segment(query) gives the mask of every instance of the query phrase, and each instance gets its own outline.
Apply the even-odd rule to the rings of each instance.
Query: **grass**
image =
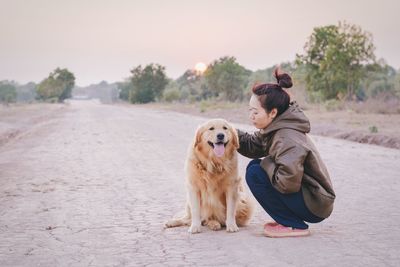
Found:
[[[215,110],[225,110],[234,109],[239,107],[243,105],[243,103],[239,102],[232,102],[213,100],[202,100],[202,101],[194,105],[200,109],[198,110],[202,113],[205,113],[206,111]]]
[[[311,134],[330,136],[361,142],[372,140],[374,144],[400,148],[400,116],[399,107],[394,102],[388,103],[382,103],[374,101],[370,101],[365,103],[349,103],[336,101],[326,104],[311,104],[300,99],[300,104],[311,123]],[[212,100],[208,100],[191,104],[181,103],[169,104],[171,103],[160,103],[146,104],[145,106],[152,108],[170,110],[193,115],[211,118],[222,118],[234,123],[250,124],[248,113],[248,102],[236,103]]]

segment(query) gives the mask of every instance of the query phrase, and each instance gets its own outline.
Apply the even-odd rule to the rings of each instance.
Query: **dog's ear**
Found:
[[[230,129],[232,133],[233,146],[237,149],[240,147],[238,134],[236,129],[234,127],[230,126]]]
[[[196,147],[201,141],[202,136],[203,132],[203,126],[199,126],[196,131],[195,136],[194,142],[193,146]]]

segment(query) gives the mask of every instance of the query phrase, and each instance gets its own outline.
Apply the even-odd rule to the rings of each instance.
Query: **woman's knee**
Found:
[[[252,160],[248,163],[248,164],[246,168],[246,172],[250,166],[255,165],[260,165],[261,161],[261,159],[254,159]]]
[[[269,179],[266,173],[259,164],[254,164],[250,165],[250,163],[246,171],[246,181],[249,187],[253,186],[254,185],[265,185],[266,183],[266,179]]]

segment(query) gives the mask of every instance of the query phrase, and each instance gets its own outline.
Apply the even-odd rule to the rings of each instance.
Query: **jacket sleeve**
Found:
[[[308,152],[303,146],[288,138],[274,138],[270,150],[270,154],[261,161],[261,167],[266,171],[273,186],[280,192],[284,194],[297,192],[301,189],[301,183],[304,171],[304,162]]]
[[[253,133],[255,134],[250,134],[243,131],[237,129],[237,131],[239,139],[239,146],[238,152],[245,157],[254,158],[252,159],[264,157],[266,153],[262,143],[262,138],[260,133],[258,132]]]

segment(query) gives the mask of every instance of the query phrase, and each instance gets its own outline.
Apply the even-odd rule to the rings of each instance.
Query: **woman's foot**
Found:
[[[310,231],[307,229],[298,229],[281,225],[275,222],[269,222],[271,223],[266,223],[264,226],[264,235],[268,237],[274,237],[272,238],[281,237],[297,237],[306,236],[310,235]]]
[[[278,223],[274,221],[269,221],[264,224],[264,228],[267,226],[274,226],[278,225]]]

